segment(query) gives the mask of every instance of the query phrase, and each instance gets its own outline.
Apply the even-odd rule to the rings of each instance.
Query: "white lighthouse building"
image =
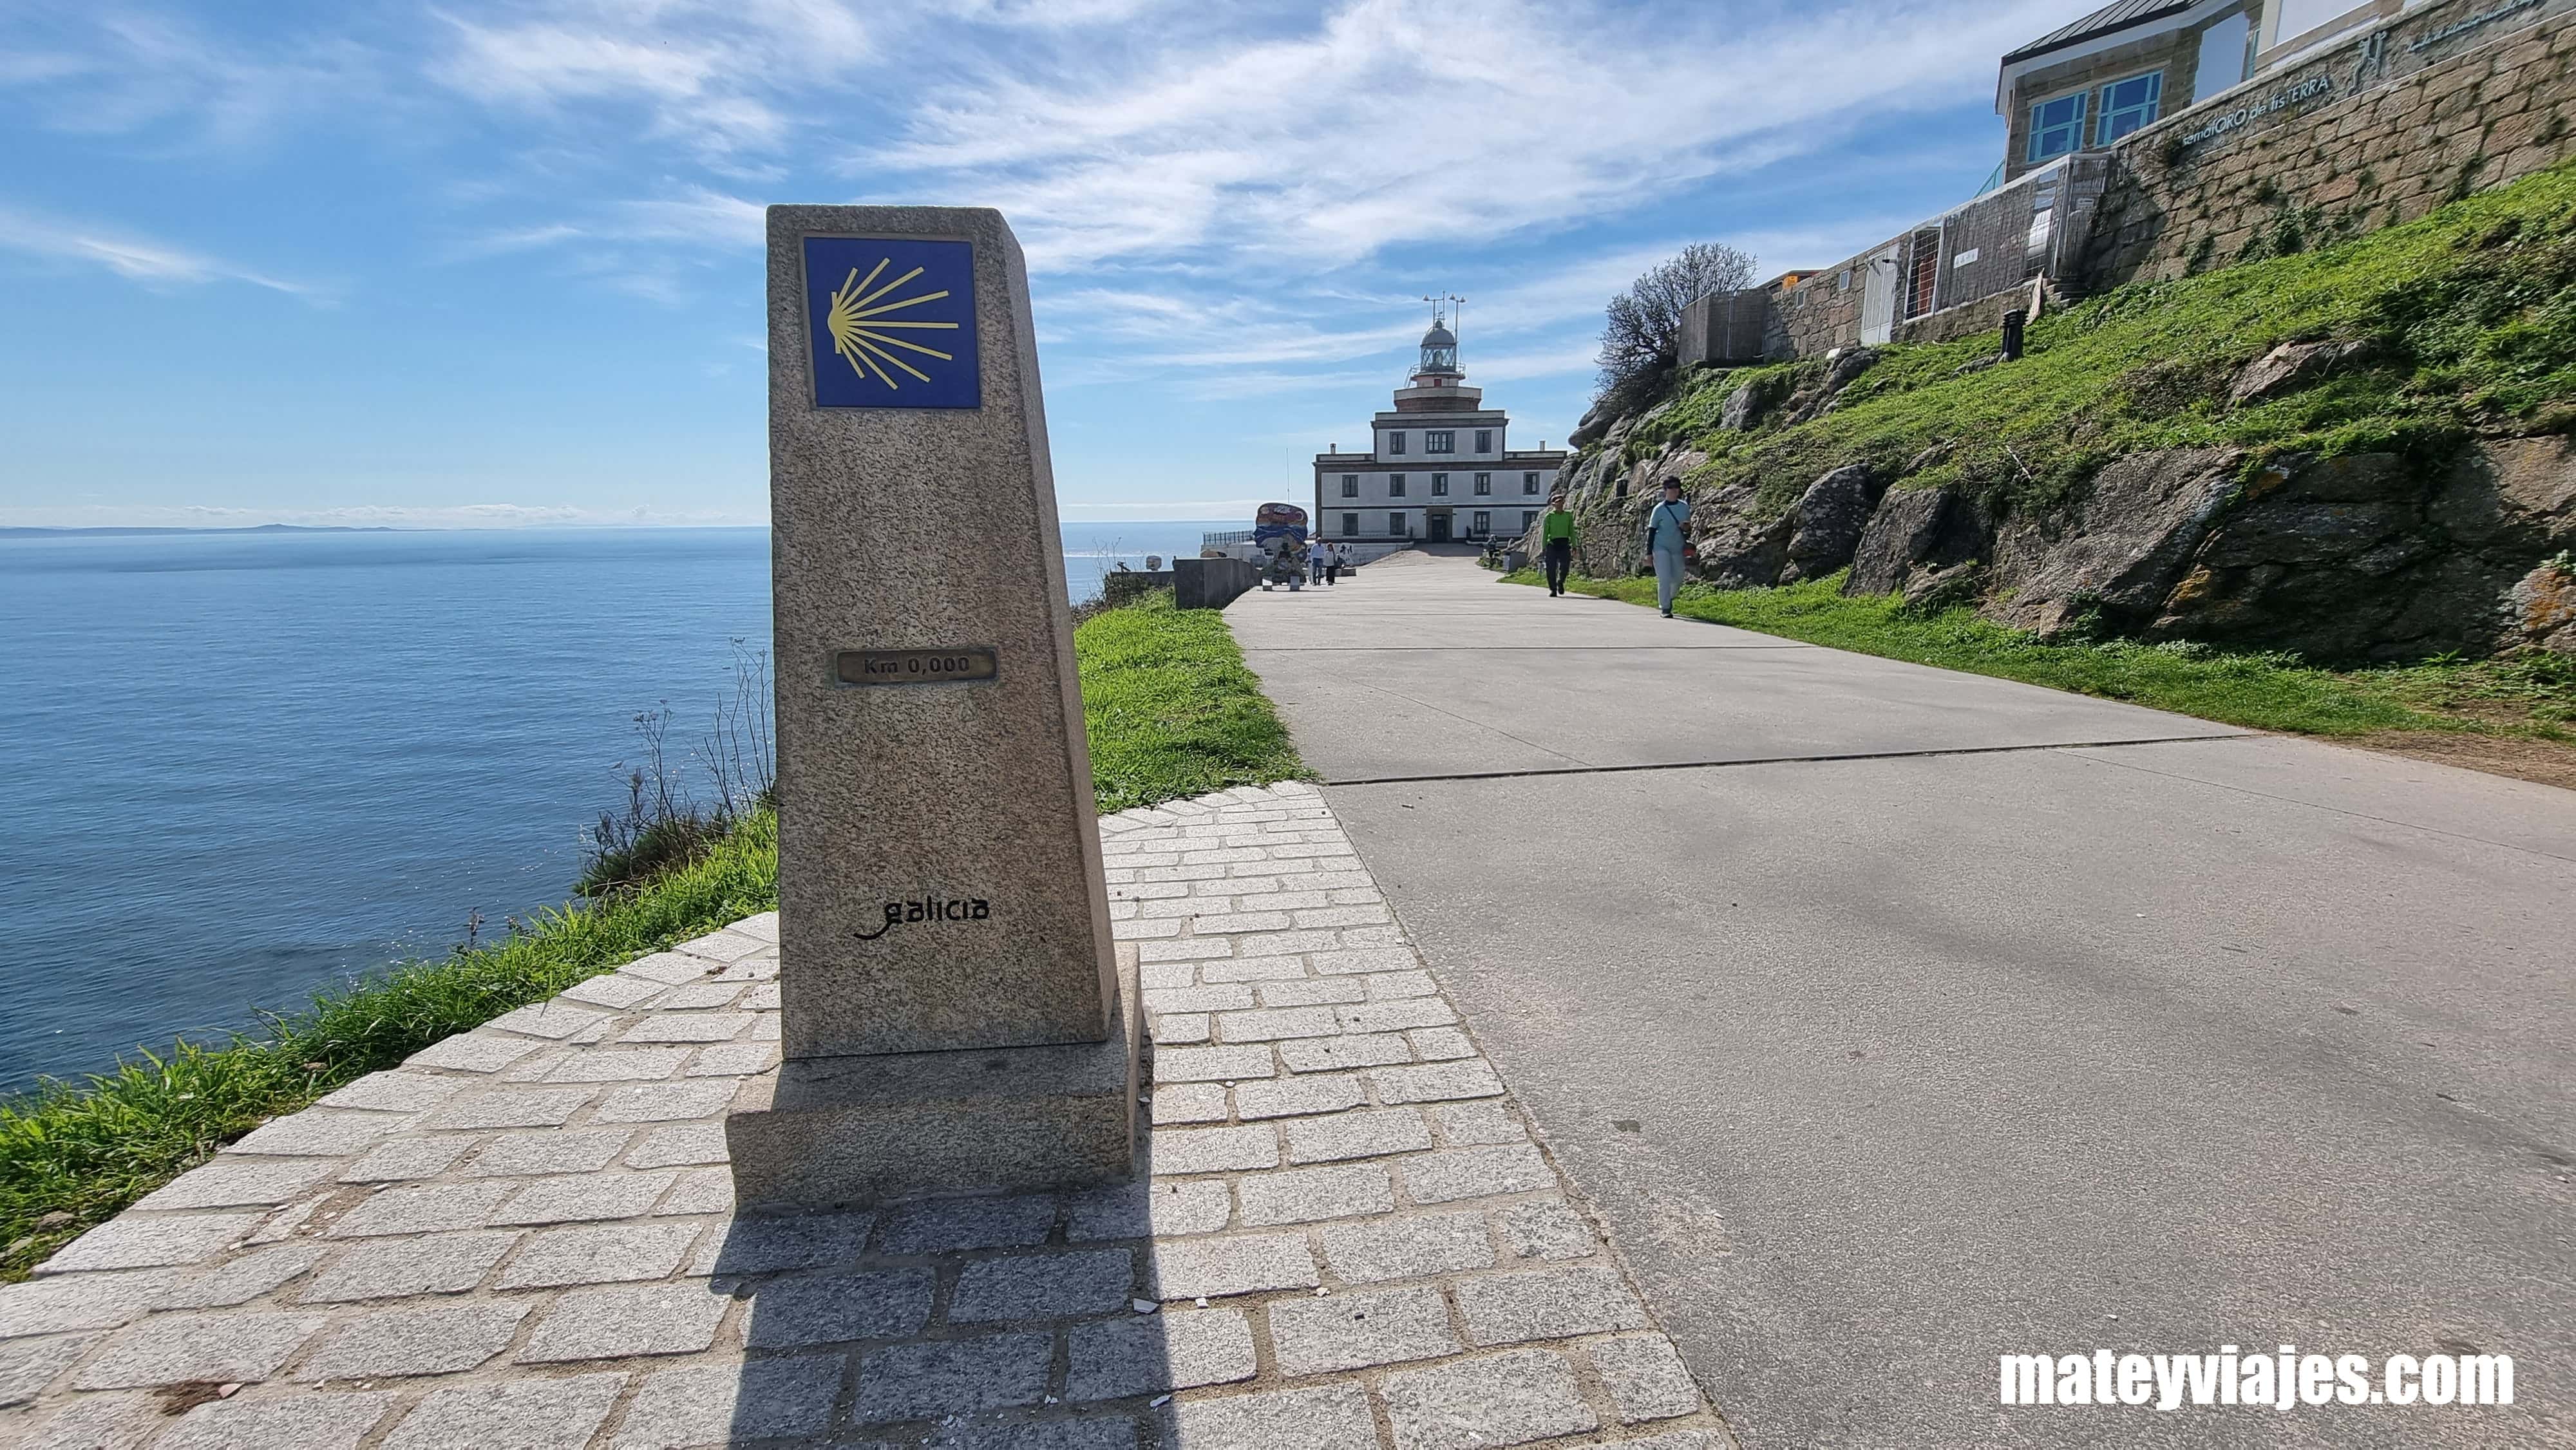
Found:
[[[1355,454],[1334,450],[1316,455],[1313,527],[1319,540],[1371,543],[1475,541],[1523,535],[1541,513],[1567,455],[1563,450],[1509,448],[1506,413],[1481,407],[1481,389],[1465,386],[1455,336],[1436,311],[1409,384],[1393,393],[1393,409],[1373,416],[1369,449]]]

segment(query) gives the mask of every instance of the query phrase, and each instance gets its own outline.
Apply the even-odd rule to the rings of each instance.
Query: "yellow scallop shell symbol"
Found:
[[[872,377],[892,390],[900,387],[889,366],[925,383],[931,379],[895,353],[894,348],[944,361],[954,361],[953,355],[894,335],[899,330],[956,330],[958,322],[905,320],[888,315],[950,296],[946,289],[889,302],[879,300],[922,275],[919,267],[879,287],[875,280],[891,265],[891,258],[880,261],[863,280],[853,267],[839,290],[833,292],[826,322],[835,350],[863,378]]]

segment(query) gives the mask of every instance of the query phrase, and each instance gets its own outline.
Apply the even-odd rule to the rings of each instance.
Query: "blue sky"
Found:
[[[1827,263],[1971,195],[2001,150],[1991,91],[1998,55],[2083,11],[2081,0],[1678,0],[1668,3],[1363,0],[1322,6],[1147,0],[491,0],[173,5],[0,0],[0,524],[761,523],[767,513],[760,208],[771,201],[972,203],[1003,208],[1029,253],[1060,500],[1067,518],[1243,517],[1258,498],[1301,496],[1312,452],[1357,441],[1410,360],[1429,292],[1465,294],[1461,361],[1525,446],[1560,441],[1587,404],[1602,303],[1643,269],[1693,239],[1734,242],[1771,271]]]

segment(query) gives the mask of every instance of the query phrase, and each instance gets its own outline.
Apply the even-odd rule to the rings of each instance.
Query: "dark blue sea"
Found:
[[[672,755],[683,758],[732,689],[736,648],[767,650],[769,541],[766,529],[614,530],[0,537],[0,989],[0,1088],[103,1068],[122,1052],[252,1025],[254,1007],[295,1008],[316,988],[402,957],[444,954],[479,913],[487,933],[512,916],[562,902],[580,867],[582,827],[622,799],[621,766],[639,758],[634,716],[668,706]],[[1068,525],[1069,592],[1087,598],[1114,561],[1196,549],[1203,522]]]

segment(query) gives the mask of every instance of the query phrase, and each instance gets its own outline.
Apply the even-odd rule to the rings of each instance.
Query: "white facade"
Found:
[[[1543,510],[1567,455],[1561,450],[1511,448],[1506,413],[1481,407],[1481,390],[1464,386],[1454,336],[1438,322],[1422,340],[1421,359],[1409,385],[1394,392],[1393,408],[1372,417],[1367,452],[1348,453],[1338,450],[1316,455],[1312,528],[1319,539],[1368,543],[1470,541],[1523,535]]]

